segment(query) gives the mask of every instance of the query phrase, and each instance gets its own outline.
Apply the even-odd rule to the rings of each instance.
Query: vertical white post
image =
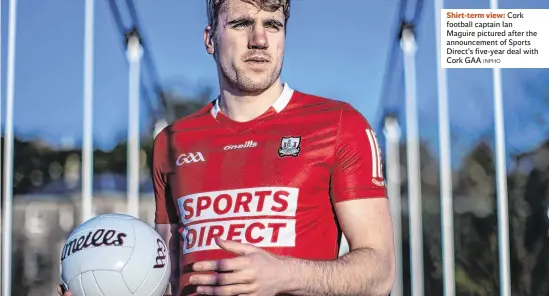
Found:
[[[403,296],[403,270],[402,247],[402,225],[401,218],[402,214],[401,205],[402,200],[400,192],[401,188],[400,167],[400,151],[399,147],[400,139],[400,128],[397,119],[393,117],[385,117],[384,132],[386,140],[386,148],[387,192],[390,204],[392,218],[393,222],[396,265],[396,277],[391,296]]]
[[[143,50],[138,36],[134,34],[129,36],[127,44],[127,57],[129,64],[129,98],[128,131],[128,141],[127,170],[128,186],[127,191],[128,197],[127,210],[128,214],[139,218],[139,183],[140,161],[140,135],[139,126],[140,112],[139,108],[140,98],[140,75],[141,59],[143,54]]]
[[[1,69],[3,69],[2,66],[2,40],[1,36],[2,28],[2,9],[1,0],[0,3],[0,124],[2,121],[1,122],[2,114],[2,100],[3,96],[2,81],[2,73]],[[2,208],[0,205],[0,253],[1,255],[2,245],[2,241],[3,241],[1,233],[2,233],[2,227],[3,223],[2,216]],[[2,277],[3,279],[2,271],[2,267],[0,264],[0,288],[2,285]],[[0,155],[3,151],[2,150],[2,146],[0,143]],[[0,167],[2,167],[2,161],[0,157]],[[1,123],[0,126],[0,136],[2,135],[1,128]],[[0,201],[2,201],[1,194],[0,196]]]
[[[93,166],[93,97],[94,71],[94,0],[85,0],[85,19],[84,54],[84,94],[83,115],[83,145],[82,152],[83,156],[82,175],[82,222],[92,218],[93,214],[93,177],[94,173]]]
[[[509,226],[508,207],[507,174],[506,161],[506,146],[503,107],[503,103],[501,69],[493,67],[493,87],[494,113],[496,160],[497,204],[498,222],[498,239],[499,259],[500,281],[500,296],[511,296],[510,259]],[[498,0],[490,0],[490,9],[498,9]]]
[[[443,290],[445,296],[455,296],[455,269],[454,246],[454,221],[452,179],[451,155],[450,134],[450,127],[448,106],[447,83],[446,69],[442,68],[441,63],[441,11],[443,8],[443,0],[434,0],[435,19],[437,63],[438,105],[439,136],[440,152],[440,183],[441,205],[441,222],[443,274]]]
[[[13,171],[14,149],[14,131],[13,120],[15,73],[16,24],[17,8],[17,0],[9,0],[9,7],[8,42],[7,86],[6,107],[5,138],[4,139],[5,148],[4,153],[4,178],[3,183],[4,199],[3,208],[4,212],[3,219],[3,229],[2,234],[3,238],[2,259],[2,291],[1,295],[12,295],[11,287],[12,263],[12,222],[13,200]]]
[[[423,240],[422,211],[421,180],[419,138],[417,112],[416,91],[416,73],[415,66],[416,44],[413,28],[409,26],[405,26],[402,31],[401,46],[404,57],[404,70],[406,110],[407,166],[410,231],[411,282],[412,290],[411,296],[424,296]]]

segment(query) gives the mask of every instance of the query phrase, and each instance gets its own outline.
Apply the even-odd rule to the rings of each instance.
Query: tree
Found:
[[[168,120],[171,121],[175,120],[175,119],[184,117],[198,110],[206,105],[208,101],[212,99],[213,89],[211,86],[203,86],[197,91],[191,95],[182,95],[173,91],[164,91],[161,95],[167,103],[168,112],[170,116],[168,116]]]
[[[512,203],[512,245],[513,255],[517,256],[515,269],[520,271],[520,277],[515,278],[515,284],[523,291],[529,295],[549,295],[549,282],[549,243],[547,230],[549,226],[548,216],[549,196],[549,140],[536,149],[518,156],[518,162],[532,167],[528,173],[517,169],[512,176],[516,185],[515,193],[509,198]]]

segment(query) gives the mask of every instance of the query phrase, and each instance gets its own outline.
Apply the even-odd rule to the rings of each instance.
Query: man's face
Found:
[[[280,76],[283,60],[285,38],[284,15],[281,9],[274,12],[265,11],[248,2],[240,0],[227,0],[220,12],[218,18],[218,24],[215,30],[215,35],[211,36],[211,30],[206,30],[205,39],[208,52],[214,54],[221,75],[224,82],[241,91],[250,92],[261,92],[270,87]]]

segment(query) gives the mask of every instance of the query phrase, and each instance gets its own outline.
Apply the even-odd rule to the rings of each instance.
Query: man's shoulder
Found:
[[[336,125],[340,127],[354,125],[366,128],[371,128],[370,124],[366,117],[352,105],[350,103],[335,99],[320,96],[299,91],[295,91],[295,96],[290,109],[293,110],[287,113],[292,116],[298,114],[301,116],[301,120],[315,122],[324,126],[329,125],[331,126]]]
[[[295,91],[296,99],[291,106],[297,111],[301,110],[305,111],[306,110],[311,111],[315,113],[331,113],[335,114],[339,116],[343,113],[348,114],[360,114],[360,112],[353,106],[349,103],[338,99],[325,97],[296,90]]]

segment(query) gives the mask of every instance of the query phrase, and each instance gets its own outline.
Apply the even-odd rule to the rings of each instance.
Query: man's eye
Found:
[[[267,21],[269,22],[265,22],[264,25],[266,28],[275,30],[279,31],[284,26],[278,22],[274,21]]]

